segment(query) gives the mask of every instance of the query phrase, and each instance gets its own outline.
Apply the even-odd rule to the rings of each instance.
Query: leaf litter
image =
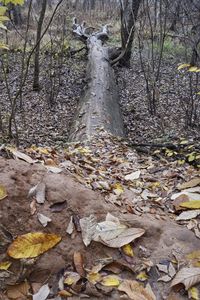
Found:
[[[73,177],[76,182],[88,189],[100,193],[109,204],[119,210],[121,214],[145,217],[149,214],[158,220],[164,220],[170,216],[171,220],[194,232],[198,239],[199,222],[198,220],[199,210],[193,207],[184,207],[185,201],[191,204],[199,199],[200,192],[198,171],[189,166],[182,166],[175,162],[155,160],[151,157],[139,156],[123,140],[109,136],[103,132],[92,141],[89,147],[83,143],[69,144],[64,150],[38,147],[29,148],[24,151],[32,160],[17,153],[20,159],[27,158],[31,164],[37,163],[46,166],[46,173],[51,173],[56,176],[66,173]],[[135,224],[128,225],[119,218],[110,213],[99,215],[86,213],[80,217],[77,211],[72,209],[68,204],[68,199],[57,199],[49,204],[49,188],[44,181],[40,181],[29,190],[29,197],[32,198],[31,211],[32,219],[36,211],[43,226],[54,221],[54,217],[52,213],[56,212],[58,216],[69,210],[68,217],[65,221],[65,234],[71,235],[72,247],[74,247],[73,262],[70,268],[63,265],[64,273],[60,278],[59,290],[52,292],[54,297],[69,297],[75,295],[79,295],[91,285],[96,286],[105,293],[109,293],[114,290],[126,294],[132,299],[156,299],[155,293],[155,282],[151,287],[151,271],[155,266],[152,261],[147,259],[149,250],[142,246],[138,246],[149,234],[148,230]],[[61,236],[50,233],[29,232],[28,234],[19,235],[10,244],[7,251],[8,255],[17,260],[43,256],[53,248],[58,248],[61,241]],[[185,259],[186,268],[181,268],[181,263],[174,267],[173,255],[166,266],[161,264],[157,270],[156,284],[162,284],[162,280],[167,283],[171,282],[172,287],[182,284],[191,296],[196,291],[193,285],[198,284],[198,268],[189,266],[189,261]],[[122,258],[104,257],[102,263],[96,264],[90,267],[86,267],[85,254],[93,247],[95,243],[99,244],[99,249],[109,248],[114,257],[114,251],[119,251]],[[80,236],[80,229],[83,242],[87,248],[80,250],[75,247],[73,240],[76,236]],[[124,271],[135,270],[127,277],[122,275]],[[27,270],[29,265],[26,261],[23,269]],[[43,204],[45,211],[41,207],[36,204]],[[179,197],[183,197],[177,205]],[[142,252],[142,261],[140,257]]]

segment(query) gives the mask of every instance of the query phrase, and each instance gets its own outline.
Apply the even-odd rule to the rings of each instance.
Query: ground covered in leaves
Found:
[[[136,300],[169,299],[200,299],[200,264],[200,230],[199,225],[200,205],[200,179],[198,170],[187,164],[181,166],[176,162],[150,156],[140,156],[124,142],[101,132],[91,143],[89,147],[86,143],[70,144],[64,148],[40,147],[31,147],[20,151],[6,146],[1,147],[0,170],[0,273],[1,299],[32,299],[36,300],[55,299],[53,300],[86,298],[93,299],[132,299]]]

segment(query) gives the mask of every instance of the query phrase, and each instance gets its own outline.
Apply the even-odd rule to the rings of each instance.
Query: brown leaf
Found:
[[[83,261],[83,257],[81,253],[79,252],[74,252],[74,262],[75,268],[77,272],[81,277],[85,277],[85,271],[83,266],[84,262]]]
[[[200,268],[183,268],[178,272],[172,282],[171,287],[174,287],[180,284],[184,285],[187,291],[190,287],[191,287],[200,282]]]
[[[45,202],[45,194],[46,188],[45,183],[41,182],[36,185],[37,186],[32,187],[29,191],[28,197],[35,197],[37,202],[37,203],[42,204]]]
[[[180,184],[176,187],[180,190],[183,190],[188,188],[197,187],[195,186],[200,185],[200,177],[196,177],[198,178],[194,178],[191,180],[182,184]]]
[[[66,208],[67,206],[67,202],[65,199],[64,201],[55,203],[50,206],[51,211],[55,213],[60,212]]]
[[[145,288],[140,284],[136,281],[132,280],[124,280],[124,282],[122,282],[118,288],[118,290],[125,292],[129,297],[130,299],[135,300],[156,300],[156,298],[151,289],[151,292],[149,287],[148,289]]]
[[[28,282],[25,282],[11,286],[8,286],[7,289],[7,295],[9,299],[16,299],[25,300],[29,299],[28,297],[30,286]]]

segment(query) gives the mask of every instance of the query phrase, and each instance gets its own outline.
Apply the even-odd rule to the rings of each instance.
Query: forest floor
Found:
[[[177,72],[178,61],[173,57],[165,61],[165,71],[162,76],[157,116],[149,116],[144,78],[135,52],[130,69],[116,69],[117,80],[120,92],[123,117],[128,137],[127,141],[117,139],[101,132],[88,147],[86,143],[71,144],[67,143],[67,136],[74,113],[83,91],[86,82],[85,73],[86,61],[83,55],[73,58],[65,57],[62,66],[57,65],[51,74],[51,62],[48,56],[43,56],[41,79],[41,92],[33,92],[31,85],[32,73],[29,74],[28,83],[24,90],[21,110],[19,102],[16,116],[20,145],[18,151],[9,145],[10,141],[6,137],[6,126],[10,105],[3,82],[0,83],[2,115],[5,133],[0,139],[0,220],[0,299],[32,299],[31,294],[35,295],[34,300],[52,299],[56,300],[69,298],[112,299],[168,300],[199,299],[193,295],[200,295],[199,277],[200,248],[199,205],[200,196],[199,157],[199,127],[186,127],[186,110],[184,94],[188,88],[188,76]],[[150,154],[144,146],[137,153],[131,143],[149,143],[161,144],[174,143],[178,148],[154,148]],[[12,86],[12,94],[16,90],[19,71],[16,63],[7,75],[10,82],[14,82]],[[14,53],[11,61],[17,62],[20,54]],[[55,104],[51,105],[51,90],[54,90]],[[43,233],[53,234],[48,236]]]
[[[62,150],[49,147],[32,147],[24,149],[23,153],[8,147],[1,147],[0,170],[0,273],[1,299],[32,299],[31,294],[35,294],[34,299],[78,299],[82,298],[97,299],[136,299],[153,300],[157,299],[182,300],[199,294],[199,260],[200,234],[199,221],[200,207],[193,209],[194,201],[199,204],[200,186],[199,171],[189,164],[181,166],[177,162],[145,155],[139,155],[123,141],[101,132],[94,138],[89,147],[84,143],[72,144]],[[170,286],[175,287],[175,292]]]

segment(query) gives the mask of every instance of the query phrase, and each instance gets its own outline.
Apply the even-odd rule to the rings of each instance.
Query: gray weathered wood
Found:
[[[81,33],[81,29],[79,24],[78,35],[81,40],[86,42],[88,49],[87,85],[83,96],[78,106],[71,128],[69,136],[69,141],[82,141],[90,138],[97,133],[99,129],[103,129],[108,132],[116,136],[124,136],[125,134],[119,103],[119,96],[114,73],[109,61],[109,49],[104,46],[104,42],[108,37],[106,25],[101,31],[88,36]],[[76,31],[77,27],[73,30]]]

